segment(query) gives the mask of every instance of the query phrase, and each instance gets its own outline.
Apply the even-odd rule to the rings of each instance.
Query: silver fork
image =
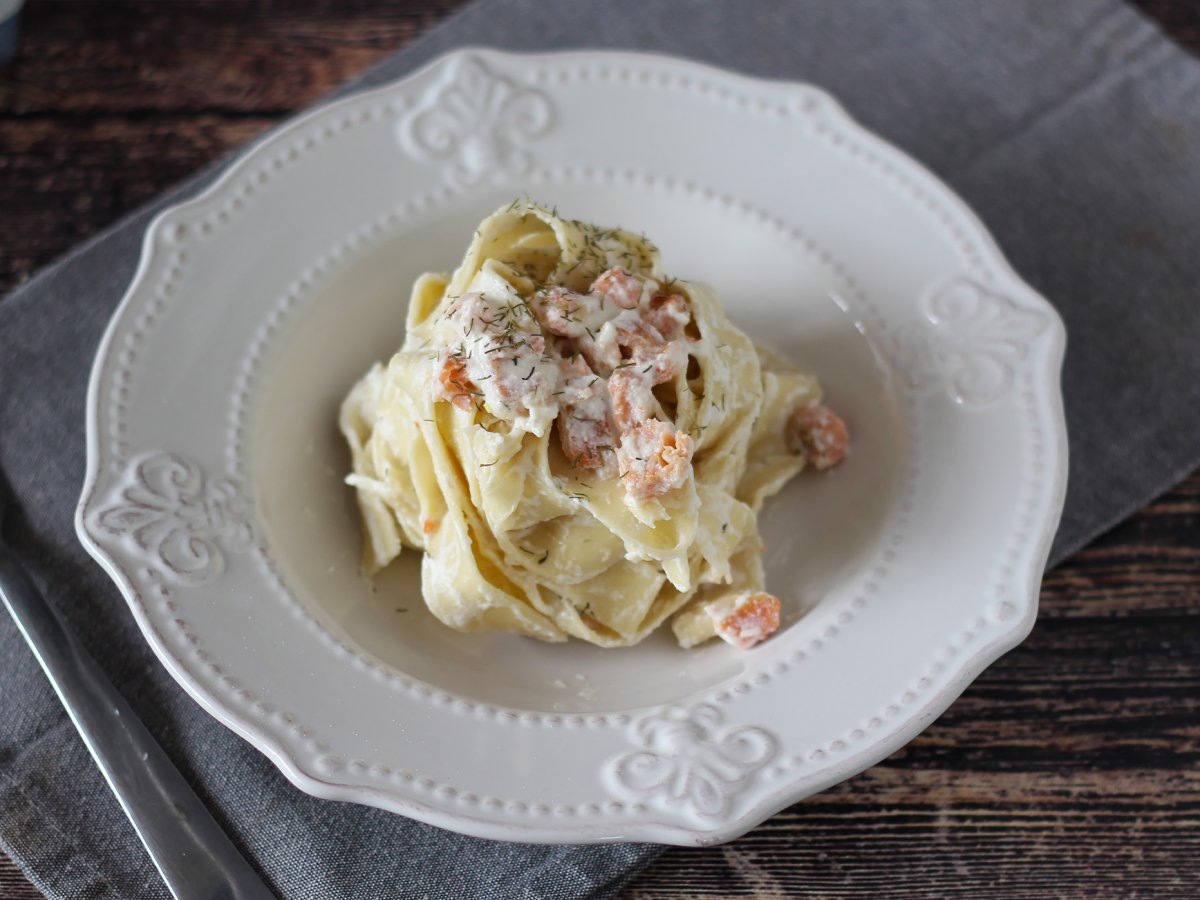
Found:
[[[182,900],[265,900],[274,896],[228,838],[177,769],[87,651],[45,599],[10,547],[4,543],[2,530],[5,514],[13,503],[7,482],[0,472],[0,596],[54,688],[109,785],[135,829],[173,896]]]

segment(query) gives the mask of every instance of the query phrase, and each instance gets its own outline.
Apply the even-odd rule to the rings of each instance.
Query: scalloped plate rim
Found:
[[[399,78],[321,104],[293,118],[243,147],[204,190],[157,213],[145,228],[137,268],[100,341],[90,373],[86,404],[87,458],[85,478],[75,513],[75,528],[81,543],[117,584],[149,646],[178,684],[212,716],[265,754],[296,788],[319,798],[366,804],[479,838],[525,842],[557,843],[647,841],[686,846],[707,846],[731,840],[752,829],[782,809],[864,771],[910,742],[940,716],[984,670],[1026,638],[1036,622],[1041,578],[1062,511],[1067,481],[1067,436],[1060,381],[1067,334],[1058,310],[1017,274],[982,221],[958,194],[909,154],[858,123],[830,93],[807,82],[753,76],[670,54],[599,50],[512,53],[481,46],[466,46],[439,55]],[[495,822],[467,814],[453,814],[432,803],[414,802],[389,793],[316,776],[247,714],[220,701],[177,662],[160,630],[149,616],[125,568],[87,530],[86,515],[101,484],[102,467],[109,455],[98,435],[100,406],[98,394],[114,338],[158,257],[157,238],[172,218],[205,205],[245,171],[264,149],[282,141],[314,121],[367,98],[389,94],[399,86],[471,56],[491,59],[540,61],[602,59],[610,62],[677,66],[749,88],[798,91],[819,96],[837,122],[881,148],[953,209],[986,259],[1006,283],[1019,287],[1025,297],[1049,315],[1050,349],[1045,362],[1038,403],[1048,402],[1055,449],[1049,480],[1054,494],[1044,520],[1038,523],[1037,565],[1026,572],[1024,588],[1013,589],[1021,611],[996,637],[953,661],[954,674],[920,706],[890,728],[882,729],[859,749],[807,778],[785,781],[773,790],[757,793],[745,813],[706,829],[685,827],[652,810],[640,821],[624,823],[622,834],[613,834],[615,824]]]

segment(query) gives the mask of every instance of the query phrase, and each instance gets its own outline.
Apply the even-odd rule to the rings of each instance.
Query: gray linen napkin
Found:
[[[1065,382],[1071,439],[1072,486],[1052,559],[1057,561],[1177,481],[1200,462],[1200,252],[1200,66],[1117,0],[1019,0],[984,5],[951,0],[828,0],[757,2],[484,0],[377,67],[351,88],[384,82],[452,47],[474,44],[526,50],[595,47],[647,49],[692,57],[757,75],[812,81],[834,92],[860,121],[916,155],[960,192],[987,222],[1018,271],[1060,308],[1071,334]],[[84,468],[83,412],[87,371],[99,336],[135,267],[142,228],[165,198],[106,232],[35,278],[0,306],[0,463],[15,485],[22,510],[7,534],[64,613],[225,825],[280,893],[288,897],[570,897],[610,895],[658,852],[652,846],[553,847],[507,844],[465,838],[376,810],[312,799],[290,786],[265,758],[201,711],[172,681],[143,643],[120,596],[73,538],[72,515]],[[0,842],[45,893],[57,897],[126,898],[164,896],[157,877],[30,655],[7,619],[0,623]],[[210,172],[182,188],[188,194],[212,177]]]

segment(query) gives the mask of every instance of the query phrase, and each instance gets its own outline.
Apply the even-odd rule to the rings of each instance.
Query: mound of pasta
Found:
[[[422,552],[422,591],[428,607],[444,624],[459,630],[503,630],[555,642],[573,636],[604,647],[633,645],[670,618],[679,643],[688,648],[715,636],[749,648],[779,628],[780,602],[765,591],[756,513],[763,502],[806,466],[829,468],[845,455],[848,439],[843,420],[822,404],[819,383],[753,343],[727,317],[709,287],[663,276],[656,247],[642,236],[567,219],[532,202],[518,201],[485,219],[454,275],[423,274],[412,288],[404,345],[386,365],[377,364],[355,385],[343,403],[339,422],[353,456],[349,482],[356,490],[365,532],[364,570],[373,575],[408,547]]]

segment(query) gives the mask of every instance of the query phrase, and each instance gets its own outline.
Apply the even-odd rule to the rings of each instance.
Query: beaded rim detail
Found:
[[[348,98],[303,117],[250,150],[200,196],[163,213],[148,227],[141,265],[98,354],[89,392],[89,470],[76,522],[83,542],[121,585],[141,626],[160,656],[184,656],[197,683],[183,685],[225,723],[266,750],[294,782],[318,796],[358,799],[474,834],[529,840],[581,840],[624,822],[630,837],[694,844],[730,839],[790,802],[837,782],[895,748],[873,734],[894,729],[897,717],[920,718],[944,708],[984,666],[1022,639],[1032,625],[1039,573],[1013,570],[1021,549],[1036,540],[1044,559],[1065,487],[1061,398],[1046,395],[1028,367],[1015,370],[1005,386],[1020,398],[1030,437],[1023,498],[1016,528],[1004,547],[983,612],[969,616],[933,662],[888,703],[844,735],[808,749],[775,745],[779,739],[763,729],[740,724],[729,733],[750,730],[769,753],[745,757],[757,780],[771,789],[733,822],[706,828],[665,820],[643,823],[655,803],[606,799],[574,805],[481,795],[403,768],[341,755],[313,728],[243,684],[204,649],[180,612],[171,578],[153,566],[125,565],[92,539],[95,506],[145,450],[128,444],[129,387],[137,376],[141,345],[152,336],[188,274],[189,242],[208,240],[238,215],[266,183],[309,153],[359,125],[418,114],[422,105],[405,94],[444,67],[478,70],[509,63],[507,80],[541,101],[559,84],[594,81],[687,92],[767,118],[804,120],[815,136],[918,204],[946,232],[980,292],[1019,284],[982,228],[964,228],[924,176],[896,152],[854,125],[831,98],[807,86],[770,84],[691,63],[632,54],[561,54],[518,56],[470,49],[446,56],[403,81]],[[907,415],[912,455],[875,563],[823,633],[786,655],[684,705],[683,720],[721,721],[721,709],[827,647],[871,601],[904,539],[902,525],[912,508],[921,436]],[[310,286],[386,233],[409,213],[455,197],[460,176],[367,224],[307,268],[266,317],[240,370],[226,435],[224,464],[235,485],[243,476],[244,415],[263,353]],[[529,175],[536,182],[632,179],[655,189],[686,192],[758,220],[799,242],[843,284],[856,313],[880,317],[847,271],[806,236],[763,210],[707,187],[642,171],[532,166]],[[338,643],[353,660],[435,705],[509,725],[570,729],[623,728],[631,734],[676,704],[616,714],[543,714],[476,703],[401,676]],[[796,769],[827,771],[798,792],[780,781]],[[1061,365],[1061,325],[1047,305],[1043,322],[1056,342],[1051,358]],[[279,590],[289,593],[261,543],[251,551]],[[388,802],[364,797],[357,784],[396,788]],[[908,346],[882,327],[885,353],[902,355]],[[911,413],[927,385],[913,384],[900,397]],[[560,833],[563,818],[598,821],[594,828]],[[1058,418],[1058,434],[1048,434],[1041,417]],[[315,771],[298,759],[291,747],[303,748]],[[501,814],[508,820],[500,830],[487,824]],[[541,123],[525,133],[530,141],[544,131]],[[1049,489],[1051,522],[1042,510]],[[223,695],[227,709],[204,692]],[[111,371],[102,372],[102,361],[112,356]],[[734,794],[750,782],[733,780]],[[101,414],[109,429],[98,433]],[[328,641],[339,643],[311,620]],[[623,752],[637,749],[633,736]]]

